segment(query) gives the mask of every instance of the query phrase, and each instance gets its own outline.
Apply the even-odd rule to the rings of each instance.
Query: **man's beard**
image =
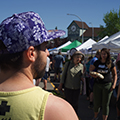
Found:
[[[38,79],[43,77],[45,73],[46,64],[45,63],[41,61],[39,53],[35,61],[32,66],[33,77],[34,79]],[[41,69],[42,68],[44,69]]]

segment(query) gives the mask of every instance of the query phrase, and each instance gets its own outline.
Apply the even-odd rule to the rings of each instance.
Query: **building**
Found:
[[[95,41],[98,41],[100,39],[98,33],[99,35],[100,29],[101,28],[94,27],[90,27],[84,22],[82,23],[81,21],[77,21],[73,20],[71,24],[69,25],[67,29],[68,29],[68,40],[72,41],[73,43],[74,40],[78,40],[78,41],[82,42],[82,33],[83,35],[83,42],[84,42],[90,38],[94,38]]]

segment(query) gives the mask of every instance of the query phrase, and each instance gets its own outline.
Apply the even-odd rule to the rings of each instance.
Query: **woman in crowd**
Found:
[[[59,89],[61,90],[64,83],[65,90],[64,92],[65,94],[65,98],[73,107],[77,114],[78,110],[78,103],[80,92],[80,82],[83,76],[83,66],[80,62],[84,59],[84,55],[79,51],[76,51],[76,49],[71,49],[70,52],[71,56],[71,60],[65,64],[64,69],[62,74],[62,78],[60,82],[60,84],[58,88]]]
[[[117,78],[116,68],[114,64],[112,63],[110,53],[108,49],[107,48],[103,48],[101,51],[101,55],[99,60],[95,61],[93,65],[90,66],[90,71],[93,71],[95,69],[97,70],[95,71],[103,75],[103,79],[99,78],[101,77],[97,75],[99,74],[93,75],[92,73],[91,76],[95,78],[95,82],[93,87],[94,101],[94,116],[93,120],[97,120],[98,119],[98,115],[101,105],[102,107],[103,120],[107,120],[109,112],[109,105],[113,89],[115,89]],[[111,75],[112,72],[112,77]]]
[[[117,85],[119,85],[115,87],[117,88],[115,89],[117,94],[116,107],[117,115],[117,119],[115,120],[120,120],[120,52],[117,57],[116,61],[117,71],[118,69],[117,73],[118,72],[117,74],[118,78]]]

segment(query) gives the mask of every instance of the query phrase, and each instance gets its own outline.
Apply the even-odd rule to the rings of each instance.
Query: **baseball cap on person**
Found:
[[[57,38],[62,36],[65,35],[65,31],[61,30],[57,30],[47,31],[42,20],[38,14],[34,12],[30,11],[31,12],[25,12],[17,14],[15,14],[12,16],[5,19],[0,25],[0,39],[4,44],[6,48],[8,53],[14,53],[21,52],[27,49],[31,46],[37,46],[43,43],[44,42],[49,41],[49,40]],[[7,52],[2,51],[2,55],[3,54]]]

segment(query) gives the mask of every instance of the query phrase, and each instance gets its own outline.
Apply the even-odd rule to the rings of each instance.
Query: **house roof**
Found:
[[[75,21],[74,19],[74,22],[80,27],[78,28],[82,28],[82,22],[80,21]],[[88,29],[89,28],[87,24],[84,22],[83,23],[83,27],[84,29]]]
[[[92,36],[92,27],[89,27],[84,33],[83,35],[87,37]],[[99,32],[100,32],[100,28],[94,28],[94,37],[97,37]]]
[[[73,20],[71,24],[66,28],[68,29],[70,27],[73,22],[77,24],[78,27],[82,29],[82,22],[81,21],[77,21]],[[83,23],[83,27],[84,29],[88,29],[89,28],[87,24],[84,22]]]
[[[87,30],[82,34],[86,37],[91,37],[92,35],[92,27],[89,27],[84,21],[83,24],[83,28]],[[69,25],[67,29],[74,23],[81,29],[82,29],[82,22],[80,21],[73,20],[71,24]],[[94,37],[98,37],[98,35],[101,29],[98,27],[94,27]]]

